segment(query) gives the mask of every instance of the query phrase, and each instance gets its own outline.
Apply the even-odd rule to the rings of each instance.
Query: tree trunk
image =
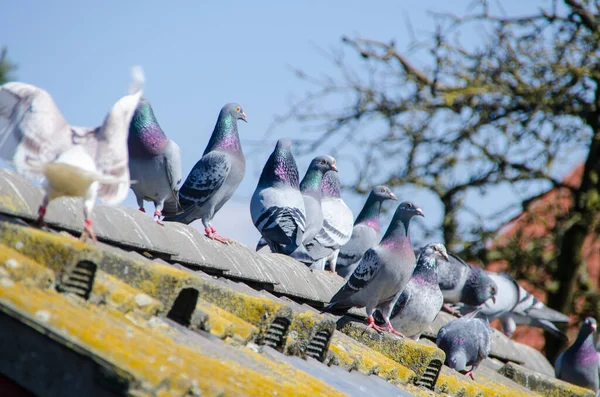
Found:
[[[559,289],[554,293],[549,294],[548,301],[548,306],[566,314],[571,313],[573,306],[573,299],[577,285],[577,280],[584,264],[581,253],[584,241],[590,231],[590,227],[594,222],[594,218],[597,214],[596,209],[598,205],[592,197],[598,197],[598,176],[600,176],[600,81],[596,81],[595,102],[596,114],[592,115],[586,120],[588,125],[592,128],[593,133],[587,158],[585,164],[580,187],[574,194],[570,216],[579,218],[564,232],[562,240],[557,246],[557,269],[552,278],[559,282]],[[562,348],[551,336],[546,335],[546,356],[553,362]]]

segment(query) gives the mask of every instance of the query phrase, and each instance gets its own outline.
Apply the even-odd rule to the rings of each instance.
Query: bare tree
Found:
[[[543,3],[534,15],[510,17],[491,12],[488,1],[480,1],[469,16],[436,15],[437,29],[428,39],[414,44],[405,55],[394,43],[362,37],[343,37],[344,51],[329,54],[339,73],[316,77],[297,69],[296,74],[314,88],[282,118],[301,122],[317,134],[298,142],[300,149],[309,152],[326,142],[347,152],[358,153],[359,171],[351,189],[365,193],[370,181],[385,182],[393,186],[410,185],[427,190],[438,198],[443,208],[443,219],[434,229],[441,229],[446,245],[453,250],[462,250],[465,255],[487,261],[492,258],[503,258],[512,263],[511,271],[525,277],[532,266],[547,273],[550,306],[567,313],[571,310],[576,291],[581,290],[581,250],[585,237],[598,227],[600,162],[600,11],[598,3],[589,0]],[[555,249],[549,258],[540,248],[545,242],[536,241],[538,249],[524,248],[520,242],[492,250],[483,244],[507,218],[506,214],[528,209],[531,202],[543,191],[561,188],[572,194],[571,207],[560,215],[548,235]],[[474,192],[489,198],[500,187],[511,187],[519,199],[494,214],[485,215],[469,206],[467,195]],[[565,184],[555,173],[555,165],[569,159],[575,153],[583,153],[584,166],[581,185]],[[476,32],[481,39],[477,46],[462,45],[458,32]],[[358,60],[347,58],[348,54],[358,55]]]

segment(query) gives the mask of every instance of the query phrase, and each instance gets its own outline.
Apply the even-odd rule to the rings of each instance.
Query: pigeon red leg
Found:
[[[386,330],[387,331],[395,335],[402,337],[404,337],[404,335],[402,333],[395,330],[390,322],[388,320]]]
[[[386,329],[377,325],[372,315],[368,317],[368,324],[367,328],[372,328],[376,330],[377,331],[382,332],[386,331]]]
[[[472,369],[466,372],[465,375],[466,376],[472,377],[470,378],[473,380],[475,380],[474,375],[474,368],[472,368]]]
[[[44,226],[45,224],[44,218],[46,213],[47,206],[49,202],[49,199],[47,195],[45,195],[41,204],[38,210],[38,217],[36,221],[37,226]]]
[[[92,227],[92,223],[91,219],[86,219],[85,221],[83,230],[81,235],[80,240],[85,241],[89,238],[96,242],[98,241]]]
[[[207,237],[213,240],[220,242],[224,244],[228,244],[232,241],[218,234],[217,234],[215,229],[211,227],[206,227],[205,229],[205,233]]]
[[[140,207],[139,210],[140,211],[144,213],[146,212],[144,207]]]

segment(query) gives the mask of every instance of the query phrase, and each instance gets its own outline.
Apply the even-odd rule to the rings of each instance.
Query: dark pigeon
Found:
[[[154,114],[153,108],[147,99],[141,98],[130,124],[128,140],[130,177],[137,182],[130,186],[135,195],[140,211],[145,212],[144,201],[152,201],[155,207],[154,220],[160,224],[160,218],[163,214],[174,215],[181,213],[183,209],[180,204],[178,194],[182,177],[181,160],[181,151],[178,145],[168,138],[160,126]]]
[[[445,352],[446,356],[445,364],[459,372],[465,371],[467,365],[472,365],[471,369],[464,374],[474,379],[473,373],[479,365],[489,354],[491,350],[492,338],[493,331],[490,326],[487,317],[477,310],[450,322],[440,328],[436,341],[437,346]]]
[[[239,104],[231,103],[223,106],[210,139],[201,159],[196,163],[179,191],[179,200],[184,210],[182,214],[165,217],[164,221],[169,221],[189,224],[198,219],[202,220],[207,237],[220,242],[227,243],[231,240],[218,235],[211,223],[214,216],[231,197],[237,189],[245,174],[246,164],[238,133],[238,120],[247,121],[246,115]]]
[[[402,335],[395,330],[390,322],[390,317],[393,306],[408,282],[416,266],[416,260],[409,236],[409,227],[411,219],[417,215],[424,216],[422,210],[410,202],[404,202],[399,205],[383,238],[379,244],[366,252],[358,266],[346,283],[332,298],[329,304],[325,307],[324,311],[339,315],[344,314],[352,307],[366,307],[368,319],[368,326],[380,331],[388,331],[398,335]],[[383,328],[374,323],[373,313],[376,309],[380,310],[387,328]]]
[[[438,273],[438,279],[440,288],[444,296],[444,302],[454,304],[461,303],[471,306],[477,306],[481,305],[489,299],[496,300],[497,288],[494,282],[483,269],[466,263],[461,258],[454,254],[449,252],[449,262],[444,262],[439,264]],[[449,311],[455,313],[456,311],[449,309]]]
[[[254,224],[263,237],[263,241],[269,246],[271,252],[289,255],[301,247],[306,226],[306,216],[303,197],[299,189],[299,175],[296,163],[291,150],[291,141],[284,139],[280,139],[265,165],[262,172],[256,189],[252,197],[250,205],[251,216]]]
[[[355,270],[365,252],[370,248],[374,247],[381,240],[380,221],[380,213],[383,202],[387,200],[398,200],[391,190],[385,186],[375,186],[370,193],[361,211],[355,220],[350,240],[341,248],[338,256],[336,270],[337,274],[347,279]]]
[[[559,355],[555,363],[555,374],[557,378],[575,385],[593,390],[597,394],[599,390],[599,378],[600,374],[599,355],[595,348],[595,343],[597,328],[597,324],[594,318],[588,317],[583,322],[576,340],[570,347]]]

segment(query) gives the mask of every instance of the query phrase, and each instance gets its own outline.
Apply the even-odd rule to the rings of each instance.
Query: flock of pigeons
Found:
[[[460,316],[440,329],[436,344],[446,352],[446,364],[461,372],[470,364],[469,376],[490,351],[492,331],[488,320],[499,318],[509,338],[519,324],[539,326],[560,338],[567,338],[553,323],[568,323],[568,317],[544,306],[508,275],[489,272],[468,264],[439,244],[430,244],[415,250],[410,242],[409,227],[412,217],[425,215],[419,207],[408,200],[399,204],[382,238],[379,215],[384,201],[398,199],[387,186],[374,186],[356,219],[342,198],[336,160],[330,156],[316,156],[301,179],[291,148],[291,140],[280,139],[264,166],[250,204],[252,221],[262,236],[256,249],[290,256],[313,269],[335,272],[348,280],[322,311],[340,315],[355,307],[366,307],[369,327],[417,340],[442,309]],[[231,198],[245,175],[245,161],[238,133],[238,120],[248,121],[240,104],[226,104],[221,110],[206,149],[182,185],[181,149],[161,130],[150,103],[143,97],[144,74],[140,67],[134,67],[130,92],[114,103],[100,128],[72,127],[62,116],[48,92],[28,84],[13,81],[0,86],[0,157],[27,177],[43,180],[44,197],[39,208],[38,224],[42,225],[49,201],[62,196],[83,197],[85,222],[81,239],[96,239],[92,226],[92,210],[97,198],[114,206],[125,199],[129,188],[133,189],[140,210],[144,212],[144,201],[152,201],[155,207],[154,220],[160,224],[167,221],[189,224],[201,218],[207,238],[226,243],[230,241],[217,233],[211,222],[215,214]],[[576,342],[560,356],[556,363],[557,377],[598,391],[598,357],[594,344],[596,321],[585,319]]]

